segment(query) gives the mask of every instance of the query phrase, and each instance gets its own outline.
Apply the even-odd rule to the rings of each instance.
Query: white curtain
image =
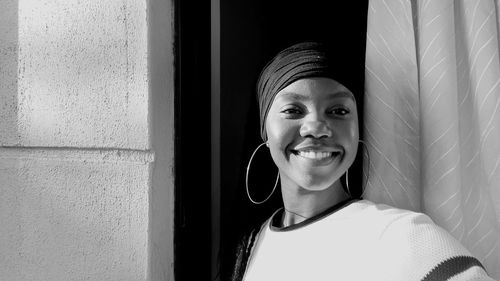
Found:
[[[365,193],[366,198],[379,202],[426,213],[439,225],[446,229],[466,246],[483,264],[492,277],[500,280],[500,82],[499,37],[500,27],[499,14],[500,0],[369,0],[366,63],[365,136],[369,153],[369,170]]]

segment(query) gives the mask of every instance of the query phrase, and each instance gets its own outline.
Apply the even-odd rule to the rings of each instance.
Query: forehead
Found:
[[[305,101],[315,99],[326,99],[349,98],[355,101],[354,96],[350,90],[335,80],[328,78],[306,78],[295,81],[280,91],[276,96],[275,100],[292,100]]]

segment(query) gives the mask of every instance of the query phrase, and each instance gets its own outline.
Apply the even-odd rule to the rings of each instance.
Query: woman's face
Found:
[[[265,125],[268,138],[268,144],[273,159],[280,171],[282,185],[295,184],[307,190],[316,191],[327,189],[335,183],[346,171],[351,165],[355,158],[359,139],[358,126],[358,118],[355,99],[352,93],[345,87],[334,80],[327,78],[305,78],[297,81],[287,86],[276,95],[268,113]]]

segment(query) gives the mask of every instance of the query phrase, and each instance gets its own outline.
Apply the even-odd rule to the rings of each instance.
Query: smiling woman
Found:
[[[356,67],[351,70],[335,58],[343,54],[333,54],[328,46],[314,42],[304,42],[292,46],[280,52],[263,70],[258,81],[258,94],[261,123],[261,135],[279,171],[283,207],[279,209],[243,239],[238,250],[233,280],[450,280],[490,280],[479,261],[448,233],[434,223],[427,215],[371,202],[360,197],[361,184],[348,184],[348,172],[350,168],[357,169],[353,164],[361,150],[358,149],[359,137],[358,101],[362,99],[362,87],[357,82]]]

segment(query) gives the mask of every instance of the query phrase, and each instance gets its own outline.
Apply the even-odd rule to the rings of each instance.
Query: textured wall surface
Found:
[[[150,95],[149,122],[151,133],[151,148],[154,153],[154,163],[151,175],[151,186],[149,196],[150,200],[149,219],[149,280],[174,280],[173,269],[173,257],[174,183],[173,172],[174,147],[173,143],[174,137],[174,85],[173,20],[172,1],[158,0],[148,0],[149,45],[148,50],[149,87]]]
[[[17,119],[17,130],[0,135],[0,143],[8,145],[43,146],[74,146],[140,149],[148,148],[149,133],[147,119],[148,109],[147,56],[147,12],[146,1],[103,1],[91,0],[83,1],[19,0],[18,15],[18,82],[17,99],[17,106],[6,106],[1,108],[10,120]]]
[[[11,159],[3,157],[0,163],[0,177],[5,183],[0,201],[0,219],[2,223],[0,230],[0,248],[1,280],[144,280],[146,274],[147,248],[148,200],[146,185],[148,178],[148,164],[122,161],[118,164],[114,161],[103,161],[96,156],[94,161],[82,161],[78,158],[65,160],[55,159],[44,159],[42,155],[33,155],[29,152],[23,160],[16,155]]]
[[[170,1],[148,0],[64,0],[0,0],[0,280],[173,280],[172,261],[173,180],[172,175],[173,149],[173,63]],[[148,12],[153,3],[157,9],[150,19]],[[149,46],[150,39],[161,46]]]

